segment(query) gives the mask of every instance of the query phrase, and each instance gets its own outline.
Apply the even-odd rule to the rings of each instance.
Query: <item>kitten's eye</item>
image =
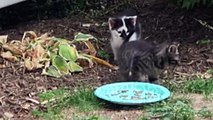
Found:
[[[121,34],[123,32],[119,31],[117,32]]]

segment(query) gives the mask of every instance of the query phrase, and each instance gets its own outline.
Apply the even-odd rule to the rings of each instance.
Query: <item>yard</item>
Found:
[[[0,81],[0,119],[22,120],[37,119],[74,119],[78,120],[84,119],[93,120],[100,119],[121,120],[150,119],[154,120],[163,119],[189,120],[198,119],[202,119],[211,120],[213,115],[213,86],[213,30],[211,26],[213,23],[212,7],[202,7],[190,10],[182,9],[172,4],[163,1],[143,3],[143,7],[138,8],[140,20],[142,27],[142,37],[147,41],[158,43],[164,41],[173,41],[180,42],[180,48],[181,64],[177,66],[168,66],[161,75],[162,84],[170,89],[173,93],[171,97],[163,102],[149,105],[139,106],[122,106],[116,105],[96,99],[92,93],[95,88],[102,85],[118,81],[118,71],[97,63],[91,68],[85,68],[83,72],[75,73],[58,78],[41,75],[41,69],[30,71],[26,71],[20,62],[10,62],[1,58]],[[104,59],[110,63],[114,64],[109,40],[110,36],[107,23],[108,17],[107,15],[97,18],[90,18],[83,15],[77,17],[59,18],[40,20],[32,20],[13,25],[9,25],[0,29],[0,35],[8,35],[11,40],[21,39],[25,31],[33,31],[39,35],[49,32],[54,36],[71,40],[73,39],[75,33],[80,32],[90,34],[97,38],[99,41],[92,41],[96,48],[99,54],[97,56]],[[5,67],[1,67],[4,63]]]

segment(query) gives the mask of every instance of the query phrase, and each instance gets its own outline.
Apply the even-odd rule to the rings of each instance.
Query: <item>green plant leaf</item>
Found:
[[[76,41],[87,41],[91,39],[93,39],[97,40],[95,37],[89,34],[88,34],[79,33],[75,35],[74,38],[73,42]]]
[[[50,40],[61,42],[67,42],[67,40],[62,38],[51,37],[53,38]]]
[[[52,61],[57,55],[58,54],[53,51],[48,51],[47,54]]]
[[[69,72],[67,63],[63,57],[62,59],[62,57],[58,55],[56,56],[52,59],[52,62],[53,66],[57,68],[60,72],[60,73],[64,74],[68,74]]]
[[[102,58],[104,58],[109,59],[110,55],[105,51],[103,50],[99,50],[97,53],[97,55],[101,57]]]
[[[68,64],[68,65],[70,72],[79,72],[83,71],[83,68],[76,63],[72,61],[71,60]]]
[[[51,66],[45,69],[43,69],[42,74],[45,75],[52,76],[53,77],[57,77],[57,78],[63,75],[59,72],[61,71],[56,70],[58,69],[53,66]]]
[[[76,61],[78,57],[78,54],[76,49],[74,48],[76,47],[71,47],[70,45],[66,44],[61,44],[59,47],[59,55],[67,60]]]

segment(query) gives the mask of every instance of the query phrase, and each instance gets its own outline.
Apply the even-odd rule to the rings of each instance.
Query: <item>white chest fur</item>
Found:
[[[112,37],[111,41],[111,45],[115,47],[120,47],[123,42],[123,38],[119,36],[120,35],[116,32],[118,31],[112,30],[111,33],[111,37]]]

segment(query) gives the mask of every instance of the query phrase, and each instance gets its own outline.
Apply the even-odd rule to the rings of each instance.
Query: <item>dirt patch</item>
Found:
[[[182,10],[165,2],[155,2],[144,5],[139,10],[140,20],[142,24],[143,39],[156,43],[164,41],[177,41],[181,42],[181,65],[174,67],[169,67],[164,77],[169,77],[174,80],[178,80],[179,76],[190,77],[191,74],[202,73],[213,67],[213,53],[212,49],[213,47],[210,43],[208,46],[204,45],[195,44],[195,41],[206,38],[211,39],[213,38],[213,31],[201,25],[194,18],[200,19],[205,21],[211,25],[213,24],[213,17],[212,13],[210,14],[212,8],[201,8],[190,11]],[[31,114],[32,110],[41,106],[36,102],[38,99],[36,95],[40,92],[53,89],[60,88],[60,87],[71,88],[84,85],[85,86],[98,86],[118,80],[118,72],[109,69],[109,68],[99,65],[95,65],[95,67],[86,69],[81,73],[77,73],[59,78],[54,78],[40,75],[41,71],[40,70],[31,72],[24,71],[20,64],[21,63],[10,63],[5,60],[6,68],[0,70],[0,118],[7,112],[12,114],[14,119],[34,119]],[[0,34],[8,34],[11,39],[20,39],[25,31],[32,30],[39,34],[42,34],[46,32],[52,32],[53,36],[72,39],[75,32],[82,32],[91,34],[98,38],[99,41],[96,47],[100,50],[105,50],[111,54],[111,50],[109,42],[109,33],[107,23],[107,17],[96,20],[82,19],[78,18],[62,19],[56,19],[37,21],[31,21],[14,26],[10,26],[6,29],[0,31]],[[140,111],[135,110],[131,111],[122,110],[120,111],[100,111],[100,114],[112,115],[115,118],[120,118],[125,119],[127,113],[132,117],[136,117],[141,114]],[[90,23],[91,27],[83,27],[82,23]],[[112,56],[106,61],[112,62]]]
[[[77,113],[72,110],[70,109],[63,112],[65,116],[67,116],[66,120],[67,119],[69,119],[73,118],[73,115],[78,116],[94,116],[92,115],[97,116],[104,118],[106,118],[110,120],[135,120],[143,115],[143,110],[130,109],[118,110],[102,110],[84,113],[79,113],[78,111],[78,114],[74,114]]]
[[[193,108],[198,111],[199,110],[203,107],[207,107],[210,111],[213,111],[213,107],[212,100],[209,100],[202,95],[198,94],[190,94],[189,97],[193,102],[192,101],[193,107]]]

